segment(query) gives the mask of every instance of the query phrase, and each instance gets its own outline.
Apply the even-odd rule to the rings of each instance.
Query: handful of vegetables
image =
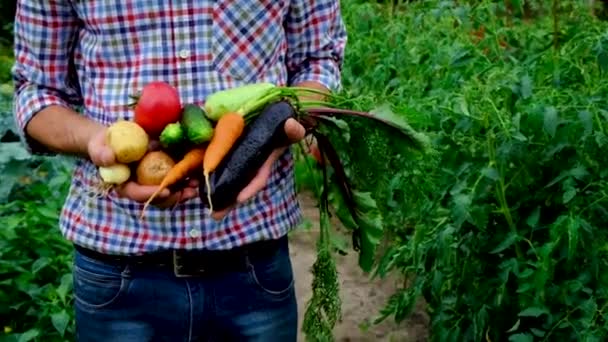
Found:
[[[164,189],[173,186],[186,179],[202,162],[205,150],[204,144],[210,140],[213,134],[213,128],[200,107],[193,104],[182,105],[177,90],[165,82],[153,82],[145,86],[140,96],[133,97],[138,101],[133,104],[135,114],[133,121],[120,120],[110,125],[107,131],[107,142],[114,152],[118,163],[112,166],[99,168],[100,179],[108,186],[120,185],[132,179],[142,185],[158,185],[159,189],[149,200],[146,206]],[[161,150],[149,150],[150,140],[159,140]]]
[[[368,273],[373,263],[375,249],[382,231],[382,220],[378,218],[375,202],[366,194],[353,189],[327,130],[346,130],[340,116],[355,116],[371,120],[381,128],[394,130],[414,149],[425,150],[426,138],[413,131],[400,117],[389,112],[369,113],[339,108],[331,103],[340,103],[339,96],[305,88],[275,86],[269,83],[250,84],[217,92],[208,97],[203,106],[192,104],[181,105],[176,90],[164,83],[155,82],[148,85],[156,90],[147,92],[145,87],[135,106],[134,122],[120,121],[108,128],[108,140],[121,164],[108,168],[100,168],[100,176],[109,184],[119,184],[131,178],[129,164],[135,164],[137,180],[140,184],[159,185],[159,189],[144,205],[142,215],[159,192],[184,180],[189,176],[205,176],[199,191],[202,202],[212,210],[221,210],[232,205],[240,192],[253,178],[274,149],[288,144],[283,125],[290,117],[298,120],[317,141],[317,153],[323,173],[321,206],[321,238],[318,245],[318,258],[314,268],[313,295],[305,317],[304,328],[310,334],[329,334],[327,328],[335,323],[339,309],[335,268],[331,260],[328,234],[329,222],[328,193],[337,188],[333,195],[346,204],[348,215],[338,215],[345,225],[353,229],[353,248],[359,252],[359,266]],[[300,98],[308,93],[316,93],[329,97],[329,101],[305,101]],[[159,138],[161,151],[147,151],[150,138]],[[337,184],[328,185],[327,167],[332,168]],[[159,89],[164,89],[164,96],[154,95]],[[326,275],[326,279],[319,279],[318,273]],[[335,296],[329,299],[323,296]]]
[[[201,169],[204,179],[200,187],[201,198],[211,211],[225,209],[234,203],[238,194],[252,179],[273,150],[288,143],[284,131],[284,122],[290,118],[298,120],[317,141],[322,164],[324,168],[327,160],[337,176],[339,189],[355,221],[363,219],[357,211],[357,200],[330,139],[317,128],[321,122],[340,130],[335,117],[349,115],[367,118],[399,132],[405,136],[414,148],[423,149],[426,141],[397,116],[385,114],[380,115],[337,108],[331,102],[299,100],[304,94],[315,93],[331,98],[337,96],[308,88],[282,87],[267,83],[250,84],[217,92],[207,98],[204,105],[186,104],[182,106],[176,90],[166,83],[154,82],[145,87],[134,106],[136,115],[133,122],[119,121],[109,127],[108,140],[121,164],[108,168],[100,168],[100,174],[106,183],[119,184],[128,180],[131,175],[126,164],[135,164],[137,180],[140,184],[159,185],[158,191],[148,199],[143,208],[142,217],[147,207],[162,190],[183,181],[190,175],[199,176]],[[147,146],[151,138],[158,138],[161,146],[161,151],[148,151]]]

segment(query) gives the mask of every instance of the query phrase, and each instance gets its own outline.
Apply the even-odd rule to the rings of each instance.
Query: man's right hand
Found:
[[[101,127],[90,139],[88,143],[87,149],[89,157],[94,164],[98,166],[110,166],[116,163],[116,159],[114,153],[110,146],[106,143],[107,127]]]
[[[107,127],[102,127],[90,138],[87,148],[89,157],[94,164],[98,166],[112,166],[116,161],[114,153],[110,147],[106,142]],[[178,202],[184,201],[198,196],[198,180],[191,180],[188,185],[184,188],[172,193],[167,188],[160,192],[152,203],[156,206],[163,208],[171,207]],[[158,188],[158,186],[141,185],[134,181],[129,181],[119,186],[115,187],[116,193],[120,196],[142,203],[146,202]],[[156,144],[152,142],[150,148],[151,150],[156,148]]]

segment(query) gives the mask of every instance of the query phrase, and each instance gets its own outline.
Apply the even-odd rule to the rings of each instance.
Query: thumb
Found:
[[[303,139],[306,134],[306,130],[303,125],[299,123],[296,119],[290,118],[285,121],[284,126],[285,133],[290,143],[295,143]]]
[[[106,129],[105,127],[92,136],[89,142],[88,147],[88,153],[91,160],[95,165],[100,166],[109,166],[115,164],[116,160],[113,150],[110,147],[106,142]]]

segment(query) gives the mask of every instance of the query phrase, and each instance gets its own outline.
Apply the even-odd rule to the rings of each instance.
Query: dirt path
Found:
[[[357,254],[351,251],[346,256],[336,256],[336,260],[341,284],[341,290],[343,320],[338,325],[335,330],[336,341],[380,341],[421,342],[427,340],[428,317],[424,312],[423,306],[419,305],[411,318],[398,326],[389,319],[379,325],[370,325],[367,329],[363,329],[366,325],[368,319],[373,318],[386,303],[389,296],[394,292],[395,280],[379,280],[369,281],[359,268],[357,264]],[[299,197],[306,218],[310,220],[313,225],[310,229],[302,228],[290,235],[291,252],[296,280],[296,290],[298,297],[300,320],[300,326],[307,301],[311,295],[310,285],[312,280],[310,269],[316,258],[315,244],[318,230],[318,210],[310,196],[304,194]],[[305,341],[302,334],[298,341]]]

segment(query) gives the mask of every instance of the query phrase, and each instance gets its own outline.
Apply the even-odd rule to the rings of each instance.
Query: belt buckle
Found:
[[[201,276],[205,274],[205,269],[202,265],[202,262],[197,264],[194,268],[192,264],[188,267],[181,262],[183,257],[178,253],[180,252],[175,250],[172,252],[173,258],[173,269],[174,275],[178,278],[189,278],[194,277]]]

